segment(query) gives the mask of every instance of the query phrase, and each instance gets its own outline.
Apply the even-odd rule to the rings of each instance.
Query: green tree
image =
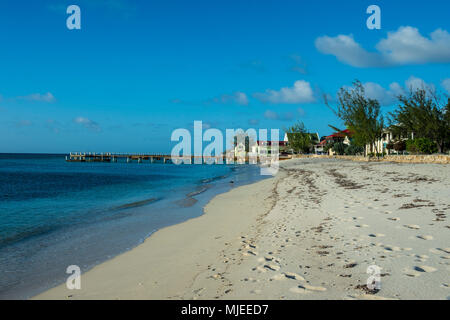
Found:
[[[384,120],[380,108],[380,103],[375,99],[367,98],[365,95],[365,90],[361,82],[357,80],[353,84],[353,88],[341,88],[338,94],[339,101],[338,104],[337,112],[335,112],[344,123],[349,130],[353,132],[353,139],[352,143],[357,146],[364,147],[368,144],[375,147],[375,152],[379,154],[379,150],[377,150],[376,141],[380,139],[382,135],[384,127]],[[329,107],[327,100],[325,100],[326,103]]]
[[[447,104],[443,109],[443,115],[444,125],[447,131],[446,139],[444,147],[445,150],[450,150],[450,98],[448,98]]]
[[[339,141],[340,142],[335,142],[332,147],[334,152],[339,155],[344,155],[345,153],[345,149],[346,147],[344,143]]]
[[[324,147],[323,146],[323,151],[326,153],[328,153],[329,150],[333,148],[334,143],[329,142],[328,141]]]
[[[427,138],[421,137],[423,138],[419,138],[411,139],[406,141],[406,148],[408,152],[414,153],[431,154],[437,152],[437,147],[436,143],[431,140]]]
[[[407,95],[402,95],[398,97],[400,104],[396,110],[389,113],[389,120],[390,126],[394,134],[406,137],[423,138],[427,138],[433,141],[437,146],[439,152],[444,152],[445,148],[450,144],[450,117],[449,113],[450,105],[450,99],[446,106],[440,108],[439,103],[440,98],[436,96],[434,92],[429,89],[419,89],[412,91]]]
[[[289,146],[297,153],[309,153],[311,149],[312,145],[311,136],[307,131],[307,130],[303,123],[304,122],[300,122],[300,121],[289,127],[284,129],[286,133],[288,138]]]
[[[346,146],[344,151],[346,155],[352,155],[363,154],[364,152],[364,148],[360,146],[357,146],[352,144],[347,146]]]

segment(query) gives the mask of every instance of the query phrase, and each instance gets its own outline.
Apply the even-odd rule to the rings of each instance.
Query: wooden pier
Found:
[[[186,156],[172,157],[171,155],[163,154],[148,154],[138,153],[134,154],[128,153],[95,153],[71,152],[66,158],[66,162],[123,162],[130,163],[134,162],[141,163],[145,162],[150,163],[173,163],[177,164],[182,163],[188,164],[235,163],[244,162],[248,164],[250,160],[254,164],[258,163],[253,159],[245,158],[245,162],[239,159],[232,153],[227,155],[215,156]],[[285,157],[279,159],[283,160],[288,159]]]

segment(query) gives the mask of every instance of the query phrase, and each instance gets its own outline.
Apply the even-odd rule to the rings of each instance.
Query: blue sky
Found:
[[[80,151],[141,152],[169,152],[174,144],[169,141],[174,128],[191,128],[194,120],[202,120],[208,128],[283,128],[299,120],[303,121],[309,130],[324,135],[332,133],[328,125],[343,125],[323,104],[322,93],[334,97],[340,87],[350,85],[355,78],[365,83],[368,94],[383,102],[383,110],[388,111],[393,108],[395,94],[424,82],[445,94],[450,91],[450,2],[441,0],[417,1],[281,1],[202,1],[74,0],[70,2],[51,0],[36,1],[6,0],[0,2],[0,152],[58,152]],[[66,26],[66,8],[73,3],[81,7],[81,30],[68,30]],[[381,7],[381,30],[368,30],[366,9],[371,3]]]

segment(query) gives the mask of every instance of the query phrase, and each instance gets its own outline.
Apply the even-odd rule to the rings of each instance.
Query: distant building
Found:
[[[412,132],[410,137],[398,136],[394,135],[392,131],[388,128],[389,129],[385,129],[383,133],[381,138],[377,140],[374,144],[367,144],[365,147],[365,151],[366,155],[370,153],[387,153],[385,154],[398,153],[395,151],[387,149],[387,145],[390,143],[393,143],[397,141],[403,140],[407,140],[409,138],[414,139],[414,132],[413,134]]]
[[[343,144],[350,145],[353,134],[349,129],[346,129],[341,131],[333,133],[334,134],[324,137],[322,140],[318,145],[317,149],[319,153],[320,152],[325,153],[324,148],[327,144],[333,144],[337,142],[342,142]],[[333,155],[335,154],[331,147],[327,150],[329,155]]]
[[[268,154],[272,154],[273,141],[267,140],[259,140],[254,144],[248,143],[248,147],[246,147],[246,143],[242,142],[236,143],[234,150],[235,156],[243,158],[247,156],[249,152],[258,156],[264,152]],[[288,139],[286,133],[283,140],[276,141],[278,144],[278,153],[281,153],[280,148],[285,149],[288,145]]]

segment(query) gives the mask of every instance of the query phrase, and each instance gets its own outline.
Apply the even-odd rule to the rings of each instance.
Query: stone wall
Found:
[[[375,157],[371,158],[362,156],[341,156],[337,155],[333,156],[325,155],[294,155],[293,158],[329,158],[349,160],[354,161],[372,162],[383,161],[390,162],[413,163],[429,163],[450,164],[450,155],[387,155],[384,157],[379,159]]]
[[[450,155],[388,155],[383,158],[384,161],[400,162],[419,163],[435,163],[450,164]]]

